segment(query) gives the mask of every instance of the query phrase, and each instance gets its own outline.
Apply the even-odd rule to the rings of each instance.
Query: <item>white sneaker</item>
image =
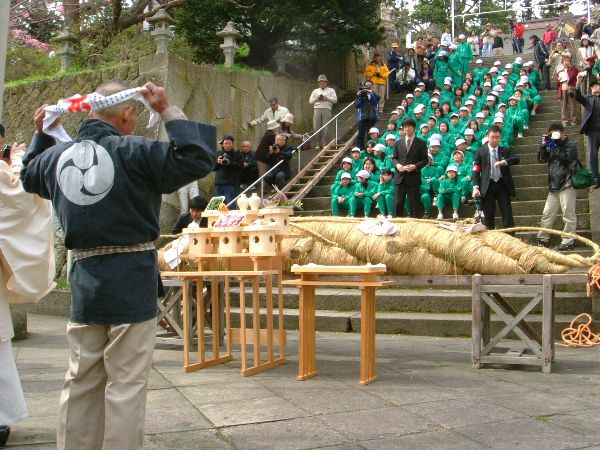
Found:
[[[393,216],[392,215],[388,215],[387,218],[388,219],[393,219]]]
[[[524,130],[529,130],[529,125],[524,125]]]
[[[437,220],[443,220],[444,218],[442,212],[440,212],[437,217]]]
[[[518,133],[518,137],[517,135],[518,138],[523,138],[523,133]]]
[[[480,217],[482,220],[485,216],[483,211],[480,211]]]
[[[454,212],[452,218],[452,219],[456,220],[459,219],[459,216],[457,212]]]
[[[536,111],[534,110],[532,110],[530,114],[530,115],[534,116],[532,115],[536,115]]]

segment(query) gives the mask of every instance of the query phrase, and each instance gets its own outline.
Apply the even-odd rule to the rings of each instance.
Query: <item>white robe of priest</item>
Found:
[[[55,273],[51,221],[51,207],[49,202],[24,191],[19,178],[21,163],[20,155],[13,155],[11,166],[0,160],[0,424],[7,425],[27,417],[27,410],[12,351],[11,340],[14,335],[9,307],[9,303],[21,303],[37,301],[49,292],[54,286],[53,278]]]

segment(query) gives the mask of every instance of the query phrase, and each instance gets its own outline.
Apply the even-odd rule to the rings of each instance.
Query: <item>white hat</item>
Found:
[[[487,136],[484,136],[482,139],[482,145],[485,145],[489,140]]]
[[[494,123],[504,123],[504,121],[502,117],[495,117],[494,119]]]
[[[453,171],[456,173],[458,173],[458,167],[455,165],[449,165],[446,170],[446,172]]]
[[[466,143],[466,140],[465,140],[461,138],[460,138],[455,141],[456,148],[457,146],[458,148],[458,146]]]
[[[523,82],[524,83],[529,81],[529,77],[526,75],[524,75],[520,77],[520,82]]]
[[[494,64],[494,66],[501,66],[501,62],[499,61],[495,61]]]
[[[456,50],[457,48],[456,44],[452,43],[453,44],[450,44],[449,48],[452,50]]]
[[[420,82],[416,85],[419,86],[425,86],[425,83],[424,82]]]
[[[510,75],[509,72],[507,72],[506,70],[502,72],[501,75],[502,76],[508,76]]]
[[[448,56],[448,52],[444,51],[446,50],[441,50],[438,55],[438,57]]]
[[[372,127],[371,129],[370,127],[369,134],[374,133],[378,133],[379,135],[379,129],[376,127]]]
[[[465,128],[464,134],[465,136],[469,135],[473,135],[474,136],[475,134],[473,130],[471,128],[467,128],[466,130]]]
[[[414,96],[414,95],[409,93],[409,94],[406,95],[406,98],[413,98]]]
[[[479,112],[476,114],[476,118],[484,118],[485,120],[485,114],[481,112]]]
[[[396,135],[395,135],[391,133],[386,136],[385,141],[391,140],[395,140],[397,139]]]
[[[294,124],[294,117],[291,113],[287,112],[279,121],[282,123],[285,123]]]
[[[327,75],[322,74],[318,76],[318,80],[317,80],[318,82],[323,81],[328,82],[328,80],[326,76]]]
[[[524,64],[523,63],[523,61],[522,57],[516,57],[515,62],[515,64],[520,65]]]
[[[513,64],[509,63],[508,63],[505,65],[505,69],[513,69]]]
[[[587,34],[582,34],[580,41],[587,40],[589,41],[590,40],[590,36]]]
[[[439,99],[437,98],[431,98],[430,101],[430,103],[436,102],[439,103]]]
[[[468,100],[465,102],[465,106],[470,105],[474,105],[473,101],[472,100]]]
[[[351,153],[355,152],[359,152],[361,151],[359,147],[354,147],[351,149]]]
[[[374,151],[379,152],[385,152],[386,148],[384,144],[378,143],[373,148]]]
[[[431,139],[429,143],[429,145],[430,147],[435,146],[440,146],[441,144],[441,142],[439,140],[435,139]]]
[[[267,130],[274,130],[278,128],[279,128],[280,125],[278,121],[274,120],[272,120],[267,122]]]
[[[488,86],[490,87],[492,86],[491,82],[488,81],[484,83],[484,87]]]
[[[476,64],[483,64],[483,60],[481,59],[477,59],[476,62]]]
[[[465,106],[461,106],[459,110],[462,111],[467,111],[467,112],[469,111],[467,107]]]
[[[441,142],[442,137],[441,134],[437,133],[435,133],[431,135],[430,140],[430,144],[432,140],[436,140]]]
[[[459,34],[458,38],[461,39],[465,39],[465,35],[463,34]]]
[[[477,97],[476,96],[472,94],[473,95],[471,95],[467,98],[470,100],[476,101],[477,99]]]
[[[398,110],[405,110],[405,107],[401,105],[396,108]]]
[[[514,86],[518,88],[519,87],[524,87],[524,83],[520,81]]]
[[[457,117],[455,118],[459,118],[459,115],[456,113],[452,113],[450,116],[450,118]]]
[[[367,180],[370,176],[370,175],[368,171],[363,169],[363,170],[358,171],[356,174],[357,177],[366,178]]]
[[[498,71],[498,69],[495,65],[494,67],[490,68],[489,73],[497,73]]]
[[[419,128],[420,130],[424,128],[424,127],[428,127],[430,126],[426,123],[422,123],[424,124],[421,124]]]
[[[347,157],[343,158],[342,163],[343,165],[343,163],[347,163],[352,164],[353,162],[353,161],[350,157]]]
[[[496,112],[494,116],[495,118],[497,117],[504,118],[505,116],[505,114],[499,111],[497,112]],[[505,104],[504,106],[506,106]]]
[[[351,179],[351,175],[347,173],[343,173],[341,176],[342,181],[344,179]]]
[[[414,93],[416,93],[418,90],[418,92],[422,92],[422,91],[421,87],[418,87],[418,86],[414,89]]]
[[[493,91],[498,92],[503,92],[504,90],[504,88],[502,86],[498,85],[496,86],[494,86]]]
[[[525,63],[524,62],[524,67],[534,66],[532,65],[534,64],[533,61],[529,61]]]
[[[496,101],[496,97],[492,95],[488,95],[486,98],[486,101]]]
[[[446,78],[443,83],[445,85],[452,85],[452,79],[450,79]]]
[[[511,96],[510,98],[509,96],[509,101],[513,100],[518,101],[518,100],[515,96]]]

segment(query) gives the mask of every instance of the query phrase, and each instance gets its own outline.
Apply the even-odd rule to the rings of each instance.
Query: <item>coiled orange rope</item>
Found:
[[[578,348],[583,347],[592,347],[600,344],[600,334],[593,333],[591,329],[592,317],[588,314],[584,313],[577,316],[570,322],[570,326],[564,329],[561,334],[564,344],[560,344],[561,346]],[[587,319],[586,323],[577,323],[579,320]]]
[[[590,297],[592,296],[594,285],[600,292],[600,263],[596,263],[598,264],[593,265],[588,272],[588,276],[591,278],[587,285],[587,296]]]

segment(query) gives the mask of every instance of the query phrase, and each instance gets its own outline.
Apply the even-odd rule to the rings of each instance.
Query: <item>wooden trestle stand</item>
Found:
[[[241,375],[248,376],[278,366],[286,362],[285,349],[287,338],[284,326],[282,284],[283,254],[279,251],[281,240],[288,234],[284,232],[272,233],[272,252],[241,252],[241,245],[230,246],[232,238],[240,243],[242,234],[252,236],[249,231],[232,230],[230,234],[224,229],[213,228],[211,233],[205,230],[198,234],[198,240],[209,239],[213,242],[202,247],[208,251],[222,247],[218,253],[202,253],[192,252],[181,255],[182,259],[191,260],[196,266],[198,271],[167,271],[160,273],[163,278],[172,277],[183,281],[183,296],[184,372],[190,372],[233,360],[232,345],[237,344],[241,345]],[[203,289],[206,282],[212,283],[211,296],[211,310],[212,348],[207,356],[207,344],[205,334],[205,311],[203,307],[196,307],[196,315],[197,361],[191,361],[191,350],[194,331],[193,319],[191,315],[192,295],[190,285],[195,282],[196,298],[202,298]],[[231,284],[239,282],[239,294],[240,304],[239,313],[240,323],[239,328],[233,328],[231,322]],[[221,328],[220,315],[216,312],[221,310],[217,286],[220,279],[223,279],[224,287],[225,348],[217,330]],[[265,286],[265,307],[262,311],[266,316],[266,328],[261,328],[261,310],[259,290],[259,284],[262,279]],[[251,286],[252,326],[249,326],[249,318],[246,309],[246,289]],[[274,305],[274,293],[272,287],[276,277],[277,305]],[[250,362],[248,346],[253,346],[253,358]],[[261,353],[262,348],[266,348],[266,358]],[[274,315],[277,315],[277,325],[274,324]]]
[[[384,265],[370,266],[329,266],[307,265],[305,266],[293,266],[290,271],[300,275],[300,279],[284,281],[283,285],[293,285],[298,286],[300,291],[299,332],[299,365],[298,380],[304,380],[318,375],[316,364],[315,291],[317,287],[348,286],[358,287],[362,291],[361,300],[361,363],[359,384],[364,385],[371,383],[376,380],[376,352],[375,343],[376,325],[375,314],[376,288],[386,284],[386,281],[377,281],[377,276],[385,273],[387,269]],[[319,276],[331,276],[360,277],[355,281],[341,281],[329,278],[319,280]]]

